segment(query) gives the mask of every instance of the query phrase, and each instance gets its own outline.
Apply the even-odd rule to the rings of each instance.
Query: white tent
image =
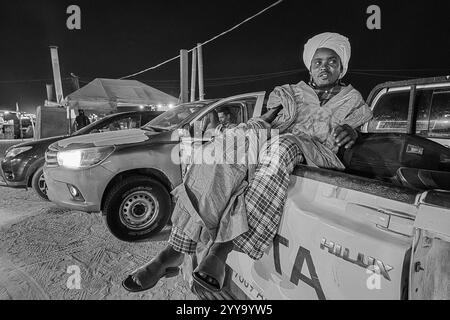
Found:
[[[115,112],[120,111],[120,106],[163,106],[158,110],[167,110],[169,105],[173,105],[178,103],[178,99],[172,96],[136,80],[121,80],[97,78],[91,82],[66,97],[65,102],[71,109],[77,109],[90,110],[100,112]]]

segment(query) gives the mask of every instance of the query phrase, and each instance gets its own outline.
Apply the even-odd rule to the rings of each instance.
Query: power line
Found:
[[[435,71],[440,71],[444,69],[442,68],[424,68],[422,69],[352,69],[353,71],[370,72],[416,72]]]
[[[205,79],[205,82],[211,82],[223,80],[232,80],[237,79],[235,80],[253,79],[261,77],[267,78],[268,77],[276,77],[304,72],[306,72],[306,69],[302,69],[298,68],[300,69],[295,69],[278,72],[267,73],[257,74],[242,75],[226,77],[209,78]],[[162,80],[148,79],[143,79],[140,81],[145,81],[152,82],[152,84],[178,83],[180,81],[177,79]],[[80,79],[93,79],[95,78],[84,77],[80,77]],[[86,82],[88,81],[80,80],[80,82]]]
[[[246,19],[240,23],[225,31],[200,44],[202,46],[203,46],[232,31],[236,29],[247,22],[262,14],[273,7],[284,1],[282,0],[278,0],[278,1],[260,11],[254,15]],[[180,55],[177,56],[169,59],[159,64],[154,66],[135,73],[130,75],[119,78],[120,79],[126,79],[146,72],[157,68],[161,66],[177,59],[180,58]],[[188,50],[188,52],[192,52],[195,48],[191,48],[193,49]]]
[[[377,73],[363,72],[358,72],[348,71],[348,73],[353,74],[362,75],[366,75],[382,77],[387,77],[403,79],[414,79],[418,77],[414,77],[403,75],[384,74]]]

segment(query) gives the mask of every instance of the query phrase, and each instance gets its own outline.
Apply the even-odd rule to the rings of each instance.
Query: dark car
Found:
[[[48,200],[47,195],[47,188],[43,173],[43,168],[45,161],[45,152],[50,144],[63,139],[67,138],[67,136],[57,136],[23,143],[15,145],[6,150],[5,157],[1,162],[1,171],[4,181],[4,185],[14,188],[23,188],[32,187],[42,199]],[[109,115],[73,133],[71,136],[78,136],[86,134],[139,128],[163,112],[157,111],[132,111]]]

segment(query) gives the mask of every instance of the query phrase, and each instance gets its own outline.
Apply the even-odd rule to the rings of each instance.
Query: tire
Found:
[[[46,186],[43,170],[43,166],[40,166],[35,172],[32,178],[32,182],[31,183],[33,188],[37,194],[42,200],[49,201],[47,194],[47,184]]]
[[[103,212],[107,226],[111,233],[117,238],[124,241],[131,242],[145,241],[158,233],[165,227],[171,216],[171,199],[169,194],[165,187],[159,182],[146,176],[135,175],[127,178],[115,185],[109,192],[106,197]]]

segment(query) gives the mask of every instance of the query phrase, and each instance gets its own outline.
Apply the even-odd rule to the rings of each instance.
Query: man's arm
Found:
[[[372,112],[368,105],[364,101],[358,91],[356,97],[356,102],[357,106],[344,120],[341,125],[337,126],[333,134],[336,142],[339,147],[343,146],[347,149],[351,148],[355,143],[360,135],[355,128],[358,128],[369,121],[373,116]]]
[[[262,119],[268,123],[272,123],[282,109],[283,108],[282,105],[278,105],[280,106],[269,109],[269,111],[262,115],[261,118]]]

